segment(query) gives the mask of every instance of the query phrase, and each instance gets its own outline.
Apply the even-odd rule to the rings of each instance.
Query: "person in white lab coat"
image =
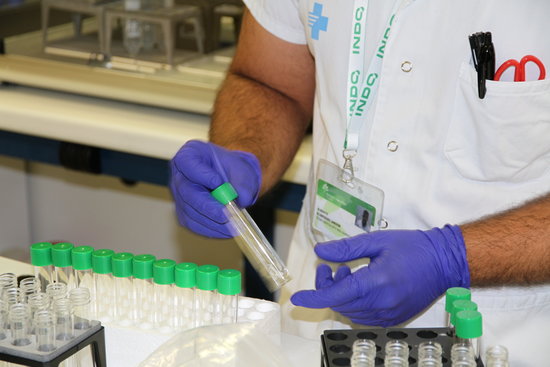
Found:
[[[472,33],[491,31],[496,53],[496,66],[531,53],[550,66],[550,44],[543,39],[550,31],[550,2],[543,0],[512,1],[370,0],[245,0],[247,8],[235,57],[215,103],[209,143],[194,141],[186,143],[173,159],[171,186],[180,222],[192,230],[211,237],[231,237],[220,205],[208,193],[227,179],[237,188],[239,205],[246,207],[275,185],[292,160],[310,124],[313,120],[313,151],[310,181],[289,252],[288,266],[294,279],[281,291],[284,331],[316,339],[324,329],[372,326],[442,326],[446,317],[440,297],[448,287],[472,287],[473,298],[484,317],[484,344],[488,346],[500,343],[509,348],[513,366],[544,366],[550,358],[550,349],[542,337],[550,322],[550,79],[538,80],[538,68],[527,66],[525,82],[513,82],[513,71],[505,72],[500,81],[486,81],[487,94],[481,100],[468,37]],[[336,271],[321,263],[347,263]],[[368,267],[354,267],[367,260],[372,261]],[[351,201],[359,210],[348,208]]]

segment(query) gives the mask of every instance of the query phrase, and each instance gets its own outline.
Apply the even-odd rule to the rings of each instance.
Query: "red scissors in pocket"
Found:
[[[507,69],[511,67],[515,68],[514,79],[515,82],[525,82],[525,68],[527,63],[532,62],[538,66],[539,70],[539,76],[538,80],[543,80],[546,76],[546,72],[545,67],[541,60],[536,57],[532,55],[527,55],[522,58],[519,62],[517,60],[511,59],[504,62],[498,69],[495,73],[493,80],[499,81],[502,75]]]

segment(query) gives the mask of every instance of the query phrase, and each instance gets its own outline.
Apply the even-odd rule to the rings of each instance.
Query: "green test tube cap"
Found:
[[[175,271],[176,261],[169,259],[161,259],[154,262],[153,267],[153,275],[154,283],[158,284],[163,285],[173,284],[175,279]]]
[[[72,250],[75,246],[71,243],[65,242],[63,243],[58,243],[52,246],[52,259],[54,266],[59,267],[67,267],[72,266]]]
[[[477,311],[478,307],[476,303],[472,301],[464,299],[458,299],[460,300],[455,300],[452,304],[450,316],[450,321],[452,325],[455,325],[456,320],[456,313],[462,311],[468,310]]]
[[[471,293],[470,289],[459,287],[453,287],[446,290],[445,309],[447,313],[452,313],[452,305],[454,301],[459,300],[471,300]]]
[[[175,283],[177,287],[184,288],[192,288],[196,286],[196,272],[198,267],[195,263],[191,263],[187,262],[188,263],[181,263],[176,265],[175,270]]]
[[[92,269],[92,255],[94,248],[90,246],[79,246],[73,248],[71,253],[72,259],[72,265],[75,270],[87,270]]]
[[[482,316],[480,312],[472,310],[467,310],[463,311],[456,312],[455,323],[456,321],[455,327],[457,337],[464,339],[469,339],[478,338],[482,336]]]
[[[197,284],[197,288],[203,290],[211,291],[217,289],[217,276],[219,271],[219,267],[214,265],[202,265],[197,268],[196,278]]]
[[[217,281],[218,292],[223,295],[238,295],[241,291],[241,272],[237,270],[231,269],[226,269],[219,271]]]
[[[228,182],[227,182],[214,189],[211,193],[211,195],[219,202],[224,206],[238,197],[238,195],[236,191],[232,185]]]
[[[112,273],[114,277],[120,278],[124,278],[132,276],[133,264],[133,254],[128,252],[123,252],[121,253],[117,253],[112,256]]]
[[[112,271],[112,256],[115,254],[113,250],[107,249],[102,249],[96,250],[92,253],[92,261],[93,271],[98,274],[110,274]]]
[[[153,265],[156,260],[155,256],[148,254],[142,254],[133,257],[133,276],[138,279],[149,279],[153,278]]]
[[[53,264],[51,251],[52,249],[52,244],[49,242],[41,242],[32,244],[30,248],[31,264],[35,266],[48,266]]]

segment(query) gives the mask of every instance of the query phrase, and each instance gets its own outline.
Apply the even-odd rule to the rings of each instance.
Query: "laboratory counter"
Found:
[[[2,85],[0,89],[0,131],[9,134],[4,138],[6,144],[0,154],[19,156],[26,159],[25,154],[29,153],[29,149],[22,146],[10,146],[9,142],[19,135],[64,142],[75,143],[121,153],[165,161],[171,159],[184,142],[191,139],[206,139],[209,125],[209,116],[202,114],[196,114],[173,110],[99,98],[14,85]],[[283,180],[292,183],[302,185],[306,184],[310,165],[311,137],[307,137],[303,143],[290,167],[284,175]],[[26,153],[16,150],[27,149]]]
[[[158,348],[171,339],[174,335],[165,335],[143,331],[139,331],[116,327],[106,326],[105,337],[107,366],[126,367],[136,367],[152,353]],[[273,350],[278,351],[282,354],[282,357],[289,361],[293,367],[316,367],[320,365],[320,341],[308,340],[297,336],[284,333],[280,333],[276,339],[280,341],[280,345],[276,345]],[[29,264],[17,261],[0,256],[0,274],[9,272],[19,275],[27,275],[33,273],[33,267]],[[268,340],[274,340],[272,335],[270,335]],[[269,364],[271,367],[275,364]],[[211,326],[215,328],[219,326]]]

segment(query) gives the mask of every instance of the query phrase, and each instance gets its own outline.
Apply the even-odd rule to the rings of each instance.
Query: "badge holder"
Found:
[[[384,191],[353,176],[353,170],[350,159],[349,166],[345,164],[343,168],[325,160],[320,160],[317,168],[315,204],[312,213],[312,226],[315,237],[321,241],[332,240],[353,236],[380,229],[384,196]]]

